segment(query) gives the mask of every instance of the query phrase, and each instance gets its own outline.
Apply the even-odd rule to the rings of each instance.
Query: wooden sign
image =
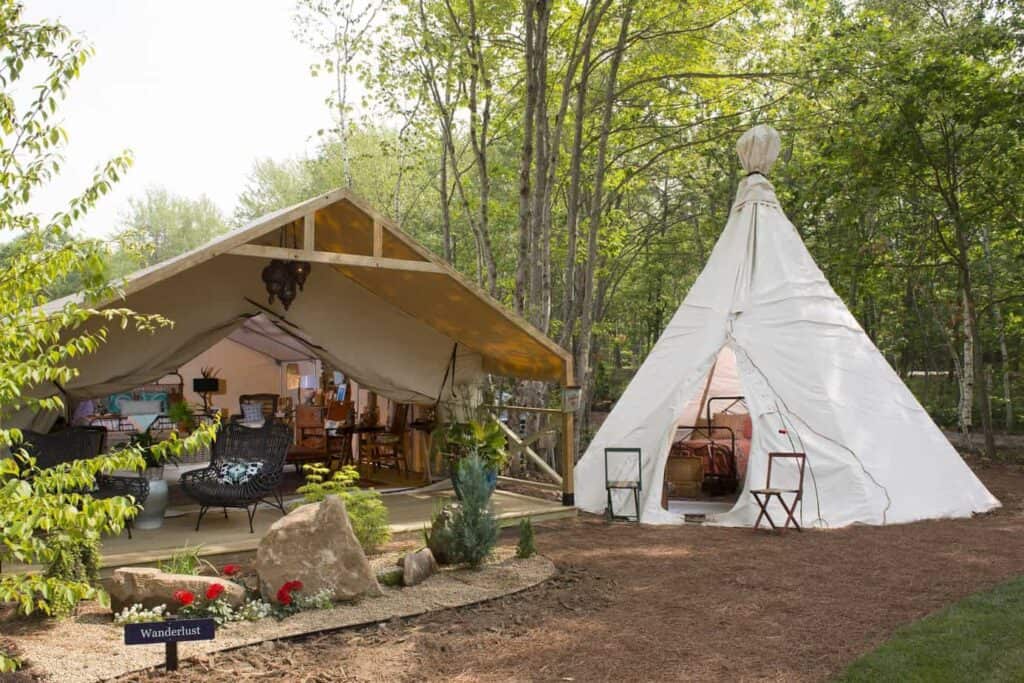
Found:
[[[205,619],[190,619],[129,624],[124,625],[124,641],[126,645],[140,645],[165,644],[166,662],[166,670],[173,671],[178,669],[178,658],[177,643],[185,641],[214,640],[217,625],[213,619]]]

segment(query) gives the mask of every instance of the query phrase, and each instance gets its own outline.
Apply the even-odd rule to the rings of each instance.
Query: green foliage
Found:
[[[319,462],[303,466],[306,476],[306,483],[296,490],[304,496],[305,503],[320,502],[330,495],[337,495],[343,500],[354,532],[365,552],[369,553],[390,539],[387,509],[380,495],[376,490],[358,488],[359,473],[353,466],[346,466],[332,473],[329,468]]]
[[[401,587],[403,584],[403,570],[400,568],[389,568],[389,569],[377,575],[378,582],[382,585],[390,587]]]
[[[168,407],[167,416],[177,427],[181,427],[188,431],[195,429],[195,417],[193,409],[187,402],[182,400],[173,403]]]
[[[63,412],[64,404],[58,387],[70,385],[78,375],[74,360],[97,349],[107,338],[110,325],[150,332],[171,323],[158,315],[141,315],[125,308],[102,307],[118,298],[118,286],[108,280],[107,257],[118,244],[78,239],[71,227],[110,189],[131,164],[131,156],[123,153],[98,168],[89,185],[62,210],[45,218],[30,210],[33,194],[60,170],[60,147],[68,138],[58,123],[58,106],[92,52],[63,26],[49,21],[25,22],[21,5],[13,0],[0,0],[0,84],[0,239],[18,238],[6,251],[0,281],[0,425],[10,425],[16,416],[42,411]],[[9,447],[19,458],[0,459],[0,567],[16,562],[49,566],[48,575],[26,574],[0,575],[0,602],[13,603],[22,614],[62,614],[83,599],[105,599],[89,577],[90,556],[103,533],[119,534],[138,507],[128,498],[93,499],[96,474],[138,469],[146,463],[141,449],[135,446],[88,460],[78,460],[43,470],[21,449],[22,435],[19,429],[1,427],[0,448]],[[210,443],[214,429],[204,427],[187,440],[174,438],[149,449],[156,462]],[[81,294],[53,302],[55,285],[74,281]]]
[[[470,456],[463,460],[457,474],[461,495],[460,505],[453,510],[451,529],[450,555],[457,562],[462,562],[474,567],[480,566],[490,555],[497,541],[499,526],[490,502],[492,492],[487,479],[487,464],[478,456]]]
[[[899,629],[888,642],[855,662],[836,679],[843,682],[876,681],[924,681],[937,683],[972,680],[1003,681],[1024,680],[1024,650],[1019,637],[1024,630],[1024,578],[1019,577],[990,591],[974,595],[923,619]]]
[[[22,668],[23,664],[21,657],[17,653],[14,644],[6,639],[0,639],[0,674],[9,673],[13,673]]]
[[[523,518],[519,524],[519,537],[517,547],[517,557],[524,559],[530,558],[537,553],[534,531],[530,518]]]
[[[158,568],[165,573],[189,575],[199,575],[204,567],[210,567],[211,565],[200,557],[201,546],[187,546],[173,552],[170,558],[165,561],[158,562]]]
[[[148,188],[141,196],[130,199],[127,212],[122,221],[120,239],[139,246],[132,252],[118,253],[120,274],[125,274],[137,268],[157,263],[200,246],[229,230],[226,221],[212,200],[204,195],[194,200],[174,195],[162,188]]]
[[[434,431],[432,445],[435,451],[446,454],[454,466],[458,462],[471,455],[479,457],[489,469],[498,472],[507,464],[508,458],[506,447],[506,437],[497,420],[490,419],[463,423],[453,423],[441,426]]]
[[[88,536],[83,537],[55,535],[49,541],[54,548],[54,554],[44,572],[44,577],[68,584],[93,586],[98,584],[101,559],[99,539]],[[73,597],[69,600],[67,595],[59,591],[49,598],[50,610],[57,615],[65,615],[72,612],[77,603]]]

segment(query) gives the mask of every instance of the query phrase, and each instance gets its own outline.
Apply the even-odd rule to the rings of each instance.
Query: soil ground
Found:
[[[859,655],[884,642],[898,626],[1024,572],[1024,467],[974,463],[975,470],[1005,506],[996,512],[969,520],[945,520],[881,528],[867,527],[777,535],[749,530],[689,526],[668,528],[606,523],[593,515],[538,526],[537,547],[562,570],[556,578],[529,591],[475,607],[440,612],[405,621],[241,649],[190,662],[176,675],[153,674],[146,680],[207,681],[273,680],[277,681],[746,680],[820,681],[829,679]]]

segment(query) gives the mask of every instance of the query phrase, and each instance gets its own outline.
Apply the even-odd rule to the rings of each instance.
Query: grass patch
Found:
[[[926,682],[983,681],[1024,681],[1024,575],[987,592],[974,595],[898,630],[888,642],[854,662],[837,680],[842,682],[877,681]]]

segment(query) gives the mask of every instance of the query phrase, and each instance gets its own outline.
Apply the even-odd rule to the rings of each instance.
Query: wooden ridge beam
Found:
[[[443,269],[433,262],[379,257],[331,252],[316,251],[259,245],[245,244],[230,249],[227,253],[234,255],[283,260],[302,260],[319,263],[352,267],[360,267],[392,270],[442,273]]]

